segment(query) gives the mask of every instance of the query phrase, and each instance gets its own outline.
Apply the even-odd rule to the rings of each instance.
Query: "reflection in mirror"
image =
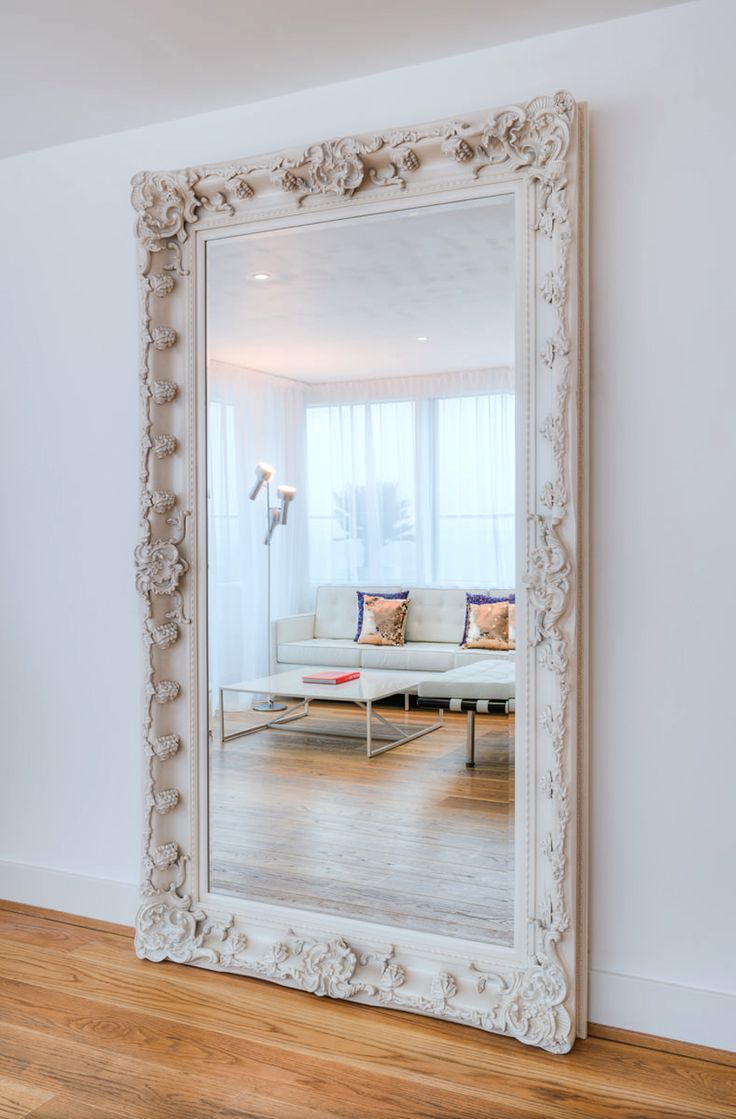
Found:
[[[209,883],[212,893],[476,941],[513,945],[516,518],[514,199],[502,196],[211,239],[207,245],[207,421],[209,697],[211,717]]]

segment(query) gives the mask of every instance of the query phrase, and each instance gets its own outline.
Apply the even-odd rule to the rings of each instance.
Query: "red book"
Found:
[[[355,671],[339,672],[327,671],[304,675],[302,678],[303,682],[308,683],[340,684],[360,678],[360,673]]]

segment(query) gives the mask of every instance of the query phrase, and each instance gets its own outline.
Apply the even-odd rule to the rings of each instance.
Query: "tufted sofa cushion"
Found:
[[[462,636],[465,620],[466,591],[461,589],[418,588],[411,590],[407,620],[406,639],[412,641],[458,644]]]
[[[357,589],[379,594],[385,591],[395,591],[403,588],[370,585],[358,587],[333,586],[317,588],[314,633],[315,638],[333,638],[354,640],[357,626]]]
[[[363,647],[360,667],[387,670],[429,672],[444,672],[454,667],[453,658],[453,646],[444,643],[422,642],[411,642],[401,646]]]
[[[429,673],[443,673],[461,666],[475,664],[480,660],[514,665],[514,651],[478,650],[463,650],[458,644],[426,642],[409,642],[402,646],[364,646],[347,639],[324,639],[278,642],[277,663],[281,665],[317,665],[327,668],[345,667]]]
[[[298,664],[333,667],[337,668],[346,667],[357,668],[361,666],[361,648],[353,640],[316,638],[290,642],[279,642],[277,648],[277,661],[282,664]]]
[[[418,689],[419,697],[429,699],[486,700],[495,702],[511,700],[515,698],[515,665],[512,659],[505,660],[486,658],[460,667],[431,679],[420,682]]]

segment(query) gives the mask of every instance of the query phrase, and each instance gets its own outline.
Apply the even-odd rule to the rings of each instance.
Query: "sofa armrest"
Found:
[[[276,650],[280,643],[313,639],[316,613],[305,613],[275,620],[274,626]]]

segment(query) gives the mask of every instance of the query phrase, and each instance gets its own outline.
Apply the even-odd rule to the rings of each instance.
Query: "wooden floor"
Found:
[[[324,736],[300,734],[301,721],[290,724],[297,730],[270,729],[211,747],[210,886],[214,892],[357,918],[507,945],[513,944],[514,809],[513,717],[494,715],[477,717],[475,769],[465,768],[465,715],[446,712],[442,728],[372,759],[366,758],[365,741],[328,734],[335,725],[358,721],[356,729],[363,730],[361,711],[345,703],[312,703],[308,724],[326,732]],[[436,711],[405,711],[382,707],[382,713],[409,733],[436,720]],[[249,711],[228,716],[226,733],[264,722],[266,716]]]
[[[736,1114],[736,1069],[727,1055],[703,1049],[696,1059],[595,1037],[578,1043],[571,1054],[558,1058],[476,1030],[404,1014],[318,998],[263,982],[176,965],[143,963],[134,957],[130,930],[0,902],[0,1117],[46,1119],[673,1119],[732,1119]]]

